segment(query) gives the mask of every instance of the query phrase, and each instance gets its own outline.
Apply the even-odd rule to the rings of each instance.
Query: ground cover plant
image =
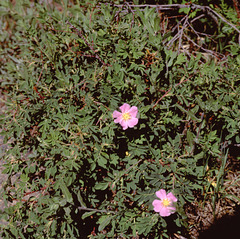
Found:
[[[5,1],[0,3],[1,23],[1,88],[6,97],[7,111],[1,115],[2,134],[7,148],[3,153],[4,172],[8,177],[0,193],[6,205],[0,217],[7,222],[1,226],[1,237],[9,238],[173,238],[179,235],[188,236],[191,226],[188,219],[187,206],[197,201],[203,205],[210,202],[214,212],[219,198],[229,198],[235,205],[240,201],[238,196],[224,189],[228,165],[234,161],[238,166],[240,137],[240,84],[240,64],[237,19],[237,12],[222,1],[221,6],[233,14],[223,16],[217,8],[208,16],[199,5],[171,6],[167,10],[160,6],[150,6],[136,7],[128,3],[89,2],[71,1],[22,1]],[[212,19],[213,15],[218,18],[218,24]],[[198,28],[200,24],[208,30]],[[239,177],[233,182],[238,183]],[[171,18],[172,13],[177,17]]]

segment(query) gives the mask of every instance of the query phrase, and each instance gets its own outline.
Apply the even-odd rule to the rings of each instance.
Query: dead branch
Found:
[[[211,50],[206,49],[203,47],[194,42],[194,41],[185,34],[184,35],[188,40],[188,41],[192,42],[192,44],[204,51],[211,55],[212,55],[213,59],[215,57],[217,57],[218,59],[219,55],[223,57],[224,57],[224,55],[219,53],[217,53]]]
[[[188,20],[188,16],[186,16],[182,18],[172,30],[173,33],[176,29],[177,27],[179,30],[179,25],[180,25],[182,21],[184,21],[183,26],[181,31],[177,31],[179,32],[167,43],[167,47],[168,46],[170,47],[174,42],[175,41],[180,37],[181,32],[183,32],[183,31],[186,26],[186,21]]]
[[[126,5],[128,9],[132,12],[133,16],[131,23],[130,31],[130,33],[134,22],[134,12],[131,7],[131,5],[127,2],[123,3]]]
[[[109,213],[116,214],[116,212],[115,211],[103,210],[93,208],[81,207],[76,207],[80,210],[88,211],[92,211],[104,213]]]
[[[218,19],[220,19],[225,23],[238,32],[239,36],[239,46],[240,44],[240,31],[235,25],[231,23],[222,16],[212,9],[211,7],[207,6],[203,6],[195,4],[187,4],[189,5],[181,4],[177,4],[159,5],[152,5],[148,4],[140,5],[129,5],[131,4],[127,5],[132,8],[146,8],[144,7],[156,8],[158,11],[177,10],[181,8],[190,8],[193,10],[198,9],[209,15],[218,25],[219,23]],[[121,7],[124,5],[113,5],[116,7]]]
[[[233,0],[234,7],[237,13],[238,18],[240,18],[240,8],[239,10],[240,4],[236,1],[238,0]]]

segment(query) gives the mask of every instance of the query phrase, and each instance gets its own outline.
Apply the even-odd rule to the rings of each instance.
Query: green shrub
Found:
[[[227,153],[227,145],[240,144],[239,131],[240,122],[239,71],[239,47],[232,43],[232,52],[237,52],[226,62],[217,64],[212,61],[200,64],[201,53],[195,58],[169,50],[163,44],[160,32],[159,18],[154,8],[133,12],[119,12],[119,8],[103,5],[99,9],[87,4],[81,6],[63,1],[65,5],[57,5],[58,9],[49,5],[18,0],[15,6],[7,1],[1,5],[1,21],[6,32],[1,35],[1,86],[7,96],[7,111],[1,118],[5,143],[9,142],[8,150],[4,153],[5,167],[4,173],[9,175],[2,194],[6,207],[1,217],[9,222],[3,226],[2,237],[7,238],[110,238],[158,238],[167,237],[173,233],[181,233],[187,225],[184,205],[194,200],[196,193],[202,193],[207,183],[206,168],[211,167],[217,170],[219,166],[219,161],[224,160]],[[161,189],[173,193],[178,199],[176,213],[167,218],[160,217],[153,209],[152,202],[156,199],[155,192]],[[121,125],[115,123],[112,114],[124,103],[137,107],[139,112],[139,122],[134,128],[122,129]]]

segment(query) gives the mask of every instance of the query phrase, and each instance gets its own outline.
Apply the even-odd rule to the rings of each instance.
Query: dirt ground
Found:
[[[240,229],[239,225],[240,221],[240,185],[239,170],[240,162],[235,158],[229,157],[227,166],[225,169],[226,175],[225,175],[223,184],[217,196],[215,207],[215,219],[213,211],[214,211],[212,200],[214,194],[213,192],[215,184],[213,179],[212,190],[206,197],[206,201],[203,202],[203,195],[196,196],[196,201],[186,206],[185,211],[188,217],[190,238],[195,239],[208,239],[219,238],[217,239],[225,238],[239,238],[235,236],[240,234]],[[229,195],[228,197],[224,197],[224,195]]]

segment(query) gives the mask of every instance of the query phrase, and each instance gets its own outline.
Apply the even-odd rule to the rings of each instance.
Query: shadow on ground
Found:
[[[211,227],[204,231],[199,234],[199,239],[211,239],[216,238],[220,239],[233,238],[239,238],[240,230],[240,205],[236,208],[236,211],[235,215],[231,216],[227,215],[224,216],[220,219],[215,222]]]

